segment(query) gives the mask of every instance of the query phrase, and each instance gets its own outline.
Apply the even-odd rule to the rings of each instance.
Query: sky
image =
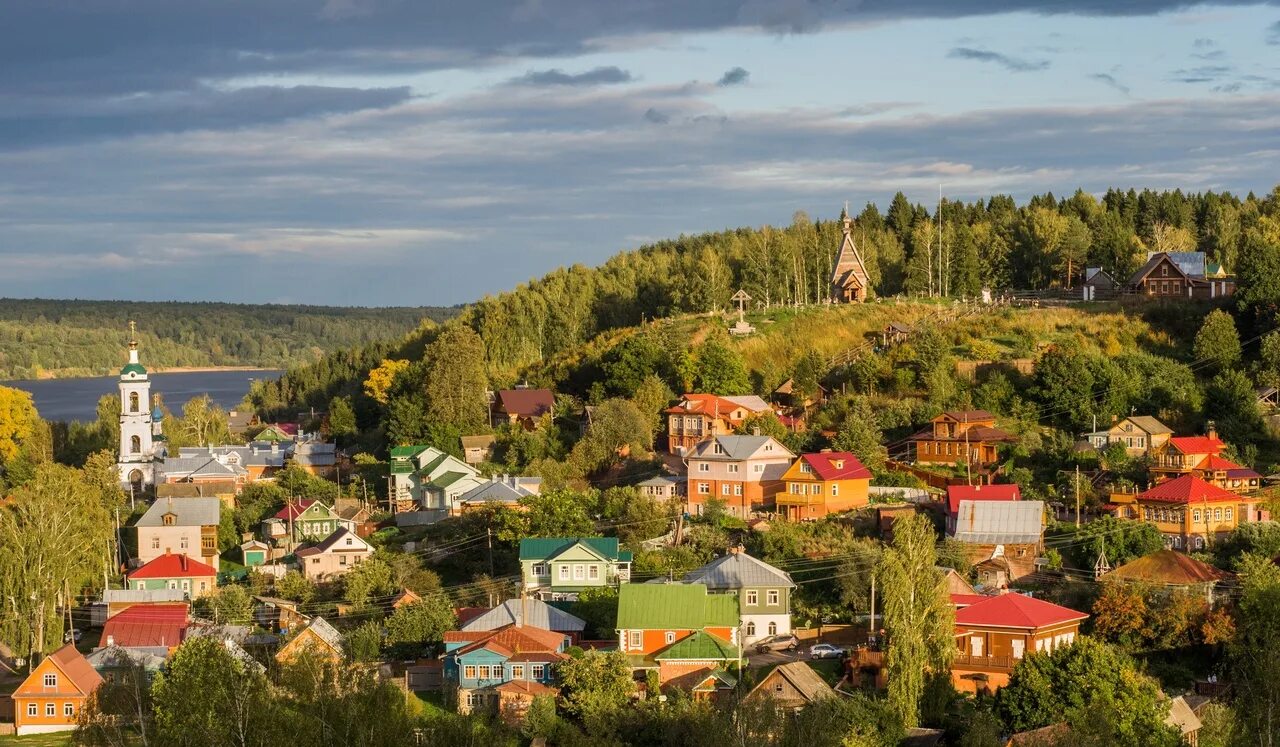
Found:
[[[653,240],[738,226],[788,223],[797,209],[823,219],[901,191],[916,201],[1009,194],[1104,192],[1108,187],[1265,192],[1280,181],[1280,2],[1197,4],[1157,0],[711,0],[6,0],[0,6],[0,296],[348,305],[452,305],[509,289],[564,264],[593,264]]]

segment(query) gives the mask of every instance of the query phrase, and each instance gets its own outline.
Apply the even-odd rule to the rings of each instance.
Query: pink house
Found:
[[[370,544],[345,528],[340,528],[319,543],[297,550],[295,554],[304,576],[314,580],[328,579],[340,576],[373,554],[373,549]]]

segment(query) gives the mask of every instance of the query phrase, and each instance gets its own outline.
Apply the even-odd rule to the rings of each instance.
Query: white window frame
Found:
[[[38,717],[39,712],[37,703],[33,702],[28,703],[27,710],[27,716],[33,718]]]
[[[730,485],[727,483],[722,483],[722,495],[726,496],[730,495]]]
[[[733,494],[736,496],[743,496],[743,488],[742,484],[738,483],[733,486]]]
[[[547,564],[541,563],[535,563],[532,567],[532,574],[535,576],[549,576],[549,568]]]
[[[56,717],[56,703],[52,702],[47,702],[45,709],[45,718],[52,718]]]
[[[566,564],[562,564],[558,566],[558,579],[562,581],[570,580],[570,567]]]
[[[664,637],[665,643],[669,645],[675,643],[675,633],[672,631],[666,631]]]
[[[753,465],[753,473],[763,473],[765,465],[757,463]]]
[[[74,708],[74,704],[70,702],[64,702],[63,707],[63,714],[64,718],[69,718],[73,717],[75,712]]]
[[[699,462],[698,465],[698,472],[710,472],[710,464],[706,462]]]
[[[531,678],[535,680],[541,680],[545,678],[545,665],[540,663],[535,663],[531,665]]]
[[[839,485],[834,482],[831,486],[831,497],[838,497],[839,493]]]
[[[766,594],[766,604],[769,606],[776,606],[780,604],[780,592],[776,589],[769,589]]]
[[[463,669],[463,678],[469,680],[473,680],[477,679],[477,671],[475,665],[465,665]]]
[[[739,473],[739,465],[735,463],[731,463],[727,465],[729,473]]]
[[[753,589],[745,590],[745,603],[748,605],[758,605],[758,591]]]
[[[515,680],[523,680],[525,677],[525,668],[523,664],[513,664],[510,668],[511,674],[510,679]]]
[[[778,626],[776,622],[769,622],[767,630],[768,635],[772,636],[777,635],[778,631]]]
[[[630,630],[628,633],[628,648],[634,650],[638,650],[643,648],[643,631],[639,630]]]
[[[573,564],[573,580],[586,580],[586,568],[585,564]]]
[[[600,579],[599,564],[590,564],[587,569],[588,576],[588,580],[596,581]]]
[[[42,681],[44,688],[56,688],[58,683],[57,678],[57,674],[51,673],[47,673],[43,675]]]

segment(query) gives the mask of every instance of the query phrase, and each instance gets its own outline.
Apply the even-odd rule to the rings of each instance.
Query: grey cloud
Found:
[[[740,66],[736,66],[723,74],[717,82],[717,86],[724,87],[737,85],[745,83],[749,77],[750,72]]]
[[[843,108],[838,112],[840,116],[857,117],[866,117],[898,110],[919,107],[919,102],[882,101],[884,102],[868,102]]]
[[[1223,93],[1235,93],[1240,91],[1242,87],[1241,82],[1234,82],[1216,86],[1212,88],[1213,91]]]
[[[995,52],[965,47],[955,47],[947,55],[951,58],[993,63],[1014,72],[1027,72],[1045,70],[1051,65],[1048,60],[1026,60]]]
[[[1185,68],[1172,71],[1170,79],[1176,82],[1189,83],[1200,83],[1213,82],[1221,79],[1232,73],[1234,68],[1228,65],[1205,65],[1189,68]]]
[[[1198,38],[1194,40],[1193,45],[1196,48],[1204,49],[1205,48],[1212,48],[1216,46],[1216,42],[1212,39],[1208,38]]]
[[[645,121],[653,124],[664,125],[670,123],[670,115],[667,114],[655,108],[650,107],[642,115]]]
[[[567,73],[559,69],[553,69],[538,71],[529,71],[524,75],[507,81],[510,85],[527,86],[584,86],[628,83],[634,80],[630,72],[614,66],[601,66],[579,73]]]
[[[950,195],[965,199],[996,193],[1099,191],[1110,186],[1265,191],[1275,182],[1273,149],[1280,138],[1276,96],[1129,103],[1106,107],[1030,107],[852,121],[834,109],[750,113],[719,126],[650,127],[643,114],[651,109],[681,124],[717,114],[698,102],[654,92],[604,88],[518,97],[500,89],[458,101],[417,100],[343,120],[284,122],[232,132],[190,132],[0,154],[0,197],[6,206],[0,253],[10,271],[0,274],[0,294],[218,298],[248,301],[278,297],[305,282],[306,295],[335,303],[453,303],[512,286],[559,264],[600,262],[638,236],[659,236],[788,220],[796,208],[833,218],[842,199],[885,201],[900,188],[913,200],[927,200],[944,173]],[[207,278],[226,271],[226,256],[213,247],[265,251],[241,283],[210,285]],[[82,254],[91,249],[95,255],[118,255],[105,265],[68,260],[41,273],[30,258]],[[309,250],[330,234],[347,238],[355,251]],[[169,263],[147,267],[148,282],[139,286],[136,261],[159,253]],[[298,253],[307,255],[307,274],[299,275]],[[505,239],[518,226],[518,248]]]
[[[1280,45],[1280,21],[1277,21],[1269,27],[1267,38],[1267,43],[1273,45]]]
[[[1089,78],[1103,83],[1127,96],[1131,94],[1130,88],[1117,80],[1113,75],[1106,73],[1095,73],[1088,76]]]
[[[368,89],[320,86],[259,86],[228,90],[200,86],[186,90],[119,99],[82,102],[73,97],[47,98],[32,102],[9,102],[0,108],[0,150],[17,148],[34,144],[75,141],[100,137],[205,129],[232,129],[274,123],[302,117],[390,107],[410,99],[408,86]]]

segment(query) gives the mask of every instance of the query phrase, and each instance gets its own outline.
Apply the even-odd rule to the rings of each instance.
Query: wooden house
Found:
[[[834,513],[840,513],[869,505],[869,485],[872,474],[853,453],[826,451],[801,455],[783,475],[784,489],[774,497],[778,512],[793,521],[818,519]]]
[[[661,683],[698,672],[712,672],[738,660],[739,602],[732,595],[711,594],[704,584],[623,584],[619,591],[617,619],[619,650],[628,656],[633,670],[656,670]]]
[[[733,434],[748,418],[772,411],[770,405],[759,397],[753,395],[743,396],[720,396],[712,394],[685,394],[677,404],[663,411],[667,417],[668,451],[674,455],[685,455],[700,443],[715,436]]]
[[[798,710],[811,703],[821,700],[836,697],[835,691],[806,663],[801,661],[783,663],[769,671],[748,694],[746,698],[772,698],[780,707],[792,710]]]
[[[933,419],[928,427],[909,437],[916,463],[925,464],[949,464],[966,463],[979,466],[993,465],[998,461],[998,446],[1015,441],[1012,435],[996,427],[995,416],[985,410],[946,411]]]
[[[104,680],[72,643],[68,643],[39,662],[12,694],[16,735],[21,736],[75,730],[81,710],[92,694]]]
[[[1044,523],[1044,504],[1040,501],[1012,501],[960,500],[953,530],[947,533],[966,548],[971,562],[977,566],[983,586],[994,589],[1006,589],[1009,583],[1035,571],[1035,560],[1041,552]]]
[[[1208,269],[1204,252],[1185,252],[1179,253],[1151,252],[1143,266],[1136,271],[1129,281],[1130,288],[1141,295],[1149,297],[1176,298],[1217,298],[1233,295],[1236,281],[1218,268],[1213,277],[1207,276]]]
[[[991,693],[1007,684],[1013,668],[1019,660],[1031,652],[1052,651],[1061,646],[1072,644],[1079,631],[1080,622],[1088,618],[1087,614],[1017,593],[1006,593],[976,601],[958,609],[955,614],[955,631],[957,650],[951,669],[954,686],[963,693]]]
[[[563,634],[535,627],[512,624],[493,630],[464,630],[445,633],[444,678],[452,688],[458,712],[463,714],[486,710],[499,714],[511,722],[519,722],[534,697],[540,695],[555,695],[557,691],[551,686],[555,676],[555,665],[564,659],[570,639]]]
[[[1082,286],[1082,300],[1091,301],[1112,296],[1119,288],[1118,284],[1110,274],[1100,267],[1088,267],[1085,271]]]
[[[515,388],[496,392],[490,408],[492,424],[496,427],[506,424],[518,424],[531,431],[545,414],[554,417],[555,395],[550,389]]]
[[[1259,498],[1236,494],[1207,482],[1191,473],[1158,484],[1137,495],[1112,494],[1111,501],[1119,506],[1119,515],[1123,518],[1137,518],[1154,524],[1164,536],[1167,546],[1177,550],[1202,550],[1208,541],[1225,538],[1240,525],[1260,520]]]
[[[1123,443],[1127,454],[1131,457],[1147,456],[1167,442],[1172,435],[1172,430],[1154,417],[1134,415],[1114,421],[1110,427],[1084,435],[1090,445],[1100,451],[1115,443]]]
[[[790,634],[792,630],[790,600],[795,584],[787,573],[749,555],[739,547],[734,547],[728,553],[685,575],[684,583],[704,585],[710,593],[731,595],[737,602],[741,627],[739,637],[745,646],[767,637]]]
[[[493,445],[496,437],[492,434],[479,434],[481,435],[462,436],[460,440],[465,462],[472,466],[491,460],[493,455]]]
[[[1108,580],[1149,584],[1166,588],[1178,588],[1190,590],[1212,602],[1215,586],[1231,578],[1232,574],[1174,550],[1164,549],[1132,560],[1105,574],[1102,578]]]
[[[344,655],[342,635],[322,617],[318,616],[310,619],[300,631],[276,651],[275,658],[280,663],[292,661],[303,655],[314,656],[337,664],[341,662]]]
[[[616,586],[630,581],[632,552],[620,549],[617,538],[593,537],[575,538],[526,538],[521,540],[519,548],[523,593],[548,601],[575,600],[583,589]]]
[[[218,571],[213,567],[180,554],[164,553],[126,575],[126,587],[136,590],[150,590],[163,589],[180,590],[189,599],[193,599],[216,592]]]
[[[373,548],[370,544],[347,529],[343,527],[333,532],[321,542],[298,549],[295,553],[302,574],[310,579],[317,580],[332,579],[345,574],[362,561],[372,556]]]

